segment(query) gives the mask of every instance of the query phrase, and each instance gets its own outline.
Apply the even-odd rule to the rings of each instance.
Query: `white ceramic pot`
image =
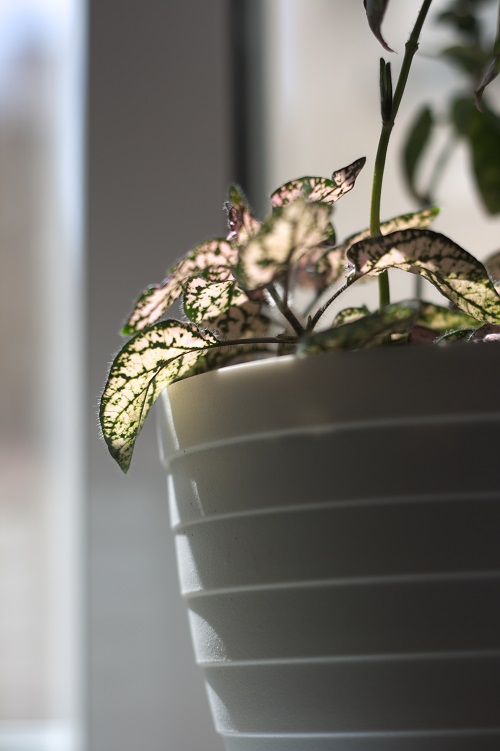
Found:
[[[500,750],[500,348],[495,343],[462,346],[398,348],[323,355],[300,360],[290,357],[230,367],[171,385],[164,394],[161,422],[163,457],[168,472],[171,521],[175,535],[182,594],[187,602],[196,658],[203,669],[215,723],[229,751],[494,751]]]

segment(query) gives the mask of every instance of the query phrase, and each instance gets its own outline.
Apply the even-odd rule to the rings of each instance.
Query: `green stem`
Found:
[[[430,7],[432,0],[424,0],[414,27],[406,44],[404,58],[393,98],[389,116],[383,114],[382,128],[378,146],[374,170],[370,214],[370,236],[375,237],[381,234],[380,225],[380,213],[382,186],[388,147],[392,131],[406,85],[413,59],[418,49],[418,42],[422,27]],[[379,275],[379,303],[381,309],[390,303],[389,279],[386,270]],[[386,114],[387,108],[383,102],[382,110]]]

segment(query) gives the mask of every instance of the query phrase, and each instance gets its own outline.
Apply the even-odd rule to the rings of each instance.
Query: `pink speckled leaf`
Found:
[[[274,192],[271,197],[272,206],[276,208],[287,205],[291,202],[304,198],[312,202],[319,202],[332,204],[353,188],[357,177],[366,162],[366,158],[361,158],[346,167],[334,172],[331,180],[327,178],[307,176],[290,181],[283,185]]]
[[[317,260],[315,271],[316,285],[318,290],[322,290],[342,279],[346,275],[347,252],[351,246],[360,241],[369,238],[371,232],[367,229],[350,236],[341,244],[323,253]],[[429,208],[421,211],[397,216],[386,221],[381,224],[381,234],[386,235],[398,230],[427,227],[438,216],[439,208]]]
[[[224,239],[216,238],[199,245],[185,258],[172,267],[169,275],[162,284],[148,287],[141,295],[136,303],[132,312],[123,329],[123,334],[131,335],[156,322],[182,294],[184,286],[190,278],[207,274],[216,273],[220,276],[230,276],[230,266],[236,262],[237,254],[236,249]]]
[[[228,230],[227,241],[239,245],[244,244],[252,236],[257,232],[260,226],[260,222],[256,219],[251,210],[243,192],[238,186],[232,185],[229,190],[228,199],[225,205],[228,219]]]
[[[240,251],[238,264],[234,274],[245,290],[254,290],[269,284],[279,275],[294,266],[307,251],[319,245],[328,238],[330,207],[324,203],[310,203],[302,199],[289,204],[273,213],[262,225],[260,230]]]
[[[237,339],[266,333],[269,326],[269,320],[261,312],[263,302],[261,294],[255,299],[250,299],[246,293],[239,287],[235,281],[211,282],[199,278],[190,280],[186,287],[184,299],[184,312],[193,323],[204,328],[208,328],[224,339]]]
[[[443,235],[426,229],[415,229],[394,232],[384,237],[370,238],[357,243],[350,248],[347,255],[354,268],[349,278],[349,284],[368,274],[377,275],[386,269],[393,268],[419,274],[429,281],[449,300],[466,313],[477,320],[495,324],[500,323],[500,296],[493,285],[483,264],[458,245]]]

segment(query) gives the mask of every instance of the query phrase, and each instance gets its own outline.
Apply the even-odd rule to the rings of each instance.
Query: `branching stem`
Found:
[[[322,316],[328,308],[336,299],[341,294],[348,288],[349,284],[346,282],[334,292],[332,296],[322,305],[310,319],[307,326],[307,331],[313,331],[318,322]]]
[[[278,309],[290,324],[299,337],[304,332],[304,328],[287,304],[286,300],[282,299],[273,283],[267,289],[271,297],[275,303]]]

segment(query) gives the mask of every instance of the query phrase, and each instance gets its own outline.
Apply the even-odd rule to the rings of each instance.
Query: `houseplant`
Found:
[[[197,376],[168,387],[161,420],[165,461],[169,468],[170,500],[183,592],[188,598],[196,653],[205,670],[216,723],[230,749],[371,749],[482,749],[498,747],[498,571],[499,480],[495,462],[500,406],[495,374],[500,361],[499,345],[481,343],[499,338],[500,298],[484,266],[452,241],[427,229],[436,212],[430,208],[380,224],[380,197],[385,153],[421,28],[431,3],[426,1],[411,35],[394,95],[389,65],[381,61],[382,133],[375,171],[370,228],[337,245],[330,219],[330,206],[353,186],[364,159],[335,172],[331,180],[307,177],[284,185],[272,195],[273,214],[260,225],[237,187],[229,191],[229,236],[204,243],[175,266],[165,283],[142,294],[124,330],[133,337],[115,359],[102,399],[101,418],[105,439],[124,470],[128,468],[134,440],[152,403],[168,384],[190,374]],[[420,273],[449,298],[454,308],[417,301],[389,304],[387,267]],[[380,277],[380,309],[374,313],[363,308],[332,310],[343,289],[371,274]],[[181,294],[189,322],[157,321]],[[386,3],[367,3],[368,17],[378,36]],[[214,370],[250,355],[254,359],[276,354],[272,359]],[[301,310],[291,299],[298,287],[304,302]],[[406,346],[431,341],[443,346]]]

